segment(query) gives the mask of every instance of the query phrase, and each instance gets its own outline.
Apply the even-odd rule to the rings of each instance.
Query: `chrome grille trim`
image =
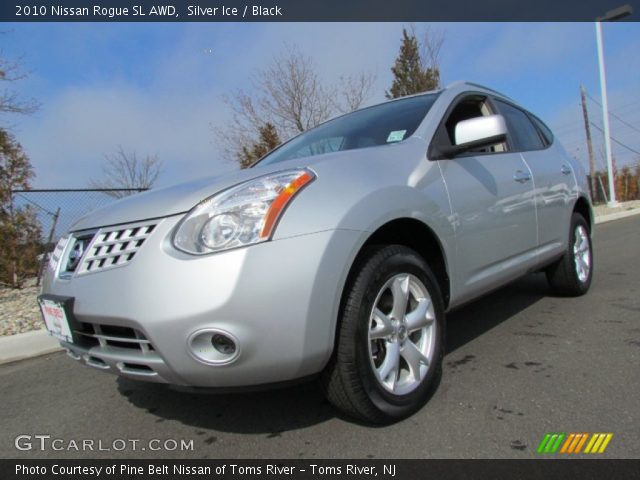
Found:
[[[67,240],[65,249],[62,255],[59,267],[59,278],[68,280],[73,276],[78,269],[87,251],[89,246],[93,240],[97,230],[93,230],[91,231],[85,231],[70,235]],[[76,255],[76,259],[71,259],[74,254]]]
[[[52,271],[56,271],[59,263],[63,255],[69,240],[69,235],[64,235],[66,236],[61,237],[57,243],[53,251],[49,255],[49,266]]]
[[[94,340],[94,346],[101,349],[112,348],[121,348],[137,350],[144,354],[154,351],[150,341],[138,330],[128,327],[115,327],[97,324],[85,323],[86,327],[82,330],[75,330],[76,334],[87,339],[86,341]],[[117,328],[120,332],[110,332],[109,329]],[[107,330],[107,334],[102,330]]]
[[[109,373],[122,375],[128,377],[158,383],[179,383],[179,379],[175,377],[163,359],[154,348],[152,344],[140,330],[128,326],[81,322],[80,329],[75,330],[76,338],[76,343],[61,342],[70,357],[89,366]]]
[[[101,344],[106,343],[110,341],[116,342],[131,343],[140,344],[138,345],[146,344],[150,344],[149,340],[141,339],[135,339],[123,337],[112,336],[82,332],[75,332],[84,336],[97,339]]]
[[[97,231],[74,275],[80,275],[97,272],[126,265],[132,260],[159,223],[153,223],[140,223],[123,226],[102,228]]]

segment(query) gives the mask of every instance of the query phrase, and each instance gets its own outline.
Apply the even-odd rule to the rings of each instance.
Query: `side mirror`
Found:
[[[488,116],[478,117],[458,122],[455,127],[455,145],[444,149],[443,154],[450,158],[473,149],[482,148],[498,144],[504,142],[506,139],[507,130],[504,118],[500,115],[492,115]]]

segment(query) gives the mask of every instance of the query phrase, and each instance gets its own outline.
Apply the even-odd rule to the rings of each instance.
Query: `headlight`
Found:
[[[176,248],[190,254],[200,255],[253,244],[269,240],[281,215],[289,203],[300,190],[315,179],[315,175],[308,169],[299,169],[271,174],[248,181],[210,197],[194,207],[181,222],[174,236],[173,242]]]

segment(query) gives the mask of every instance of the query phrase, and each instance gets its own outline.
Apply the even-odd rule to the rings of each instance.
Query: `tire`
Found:
[[[349,416],[369,423],[386,424],[408,417],[422,407],[430,397],[440,380],[444,347],[444,306],[438,284],[426,261],[414,251],[403,246],[392,245],[369,249],[356,264],[344,291],[334,354],[322,377],[322,385],[328,399],[335,407]],[[403,314],[402,302],[407,306]]]
[[[572,216],[567,250],[561,259],[546,270],[547,279],[554,293],[564,296],[580,296],[585,294],[589,289],[592,280],[594,267],[590,227],[582,215],[574,212]]]

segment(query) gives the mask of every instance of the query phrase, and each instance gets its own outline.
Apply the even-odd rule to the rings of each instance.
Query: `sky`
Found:
[[[165,167],[157,183],[158,187],[233,170],[236,165],[223,159],[211,126],[224,124],[231,114],[220,98],[240,87],[251,94],[250,77],[292,45],[311,58],[324,81],[335,82],[341,76],[366,71],[377,75],[370,104],[381,102],[392,81],[390,69],[398,52],[403,25],[395,23],[257,23],[248,24],[124,23],[41,23],[3,25],[0,47],[3,57],[21,61],[30,74],[27,79],[11,85],[23,96],[38,99],[42,108],[31,116],[0,116],[1,125],[8,125],[29,155],[36,173],[33,188],[83,188],[100,176],[104,155],[112,153],[120,146],[139,155],[158,155]],[[457,80],[473,81],[501,91],[546,121],[572,155],[586,163],[586,147],[579,92],[581,83],[592,98],[587,103],[592,122],[601,128],[600,89],[594,23],[462,23],[429,25],[444,32],[445,40],[441,53],[441,74],[444,85]],[[621,145],[614,142],[613,151],[619,165],[636,162],[640,151],[640,23],[623,22],[603,24],[610,112],[623,120],[611,118],[611,134]],[[593,132],[598,168],[605,167],[602,134],[594,127]],[[418,31],[425,25],[415,24]]]

